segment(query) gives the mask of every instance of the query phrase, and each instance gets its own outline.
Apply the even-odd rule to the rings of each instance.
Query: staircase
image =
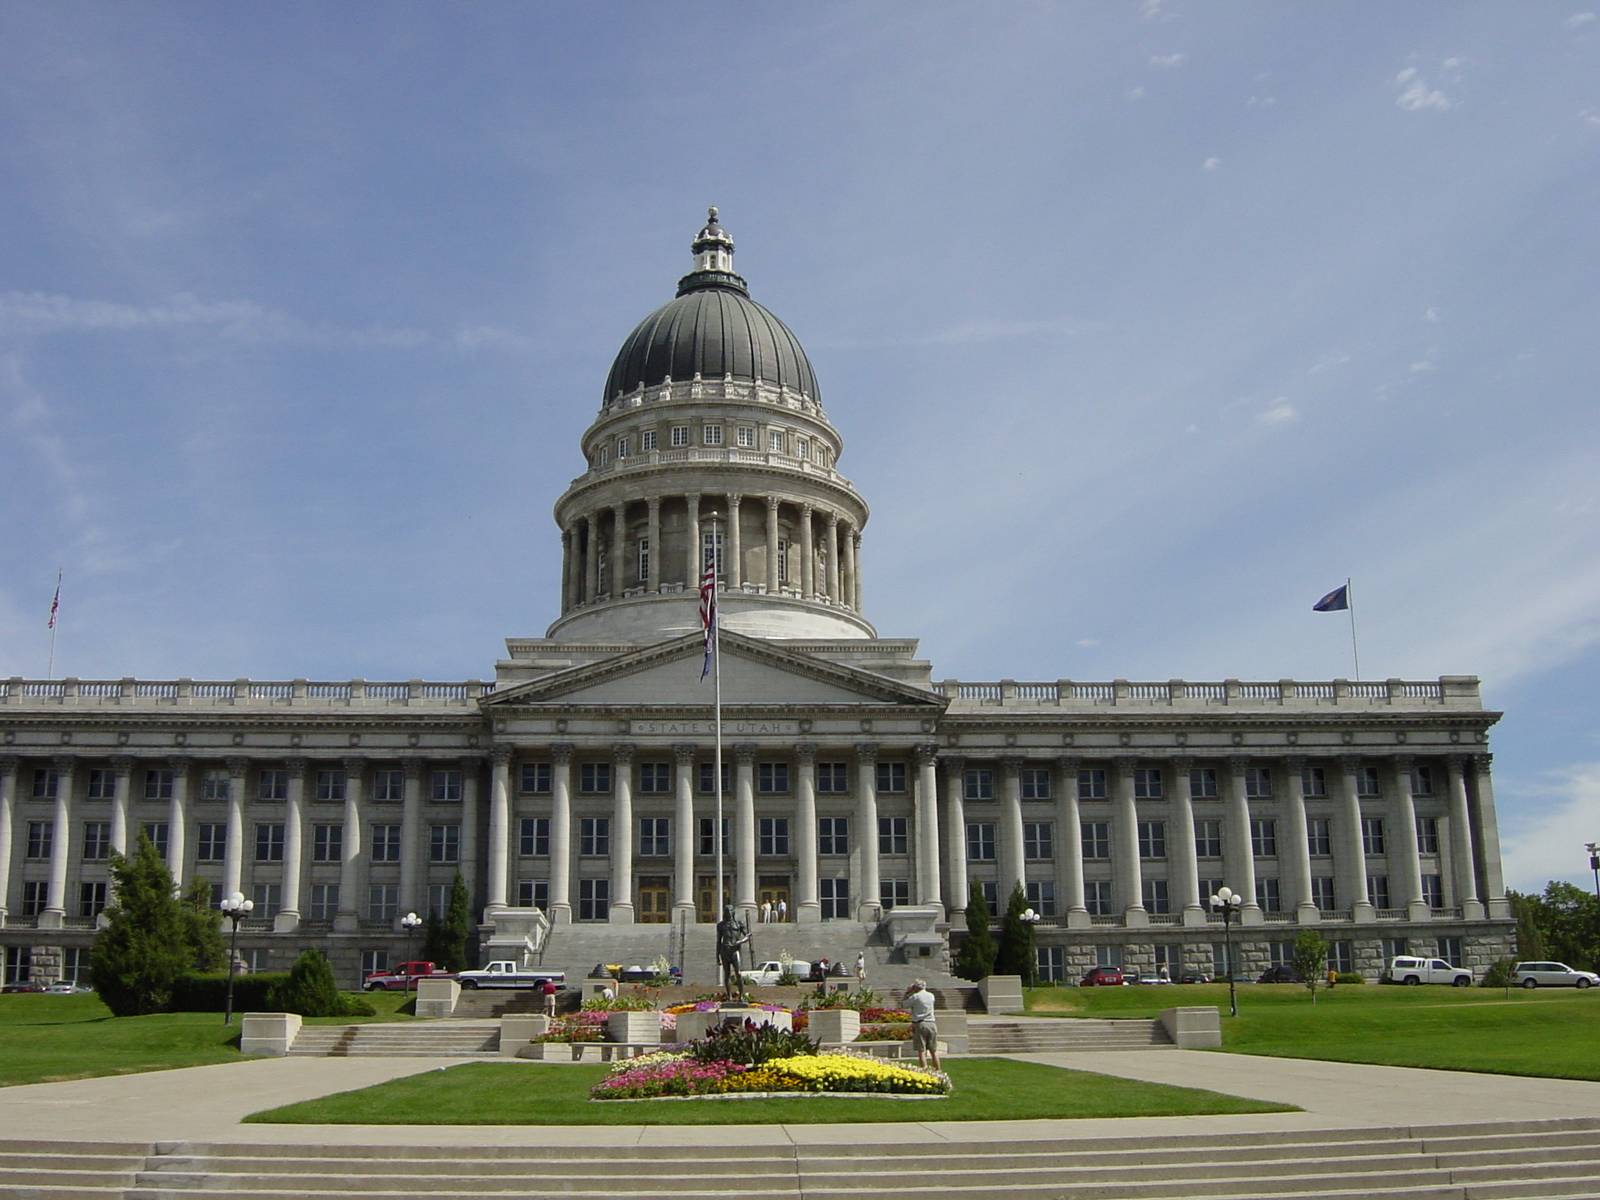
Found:
[[[1085,1200],[1110,1196],[1155,1200],[1370,1200],[1373,1195],[1419,1200],[1594,1200],[1600,1175],[1600,1119],[1572,1119],[1425,1128],[1341,1130],[1056,1139],[945,1141],[885,1137],[885,1144],[522,1146],[147,1144],[0,1142],[0,1194],[36,1200],[345,1200],[357,1193],[365,1200],[478,1200],[482,1197],[651,1200],[703,1197],[846,1200],[883,1195],[1011,1200]]]
[[[1154,1020],[1053,1019],[1022,1022],[974,1021],[968,1025],[968,1053],[1002,1055],[1145,1049],[1171,1047],[1172,1043],[1161,1023]]]
[[[498,1057],[500,1028],[497,1021],[448,1020],[344,1025],[303,1025],[289,1050],[289,1055],[333,1057],[373,1056],[400,1057],[411,1056]]]

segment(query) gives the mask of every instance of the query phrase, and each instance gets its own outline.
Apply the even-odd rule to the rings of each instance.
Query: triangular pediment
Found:
[[[924,706],[941,711],[946,702],[943,696],[868,671],[787,649],[772,642],[725,631],[721,636],[721,697],[724,707],[830,706]],[[702,681],[703,641],[699,634],[690,634],[499,691],[484,700],[484,707],[535,706],[699,707],[713,703],[714,683],[709,676]]]

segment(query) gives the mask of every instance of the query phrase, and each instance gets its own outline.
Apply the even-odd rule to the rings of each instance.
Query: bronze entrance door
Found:
[[[770,920],[776,922],[779,918],[779,905],[781,900],[787,920],[792,914],[792,902],[790,893],[791,881],[788,876],[765,876],[760,878],[757,894],[757,906],[769,905]]]
[[[667,877],[643,876],[639,878],[637,920],[641,923],[667,923],[670,919],[671,900],[670,891],[670,882]]]
[[[721,918],[716,909],[715,884],[716,876],[708,874],[704,874],[697,877],[696,895],[697,899],[697,921],[704,923],[715,923]],[[733,899],[732,876],[723,876],[723,902],[725,906],[732,906]]]

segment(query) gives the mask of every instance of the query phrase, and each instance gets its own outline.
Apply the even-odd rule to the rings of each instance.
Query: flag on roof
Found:
[[[712,669],[716,630],[717,611],[716,602],[716,578],[715,561],[706,565],[700,588],[700,617],[704,633],[704,643],[705,653],[701,678],[702,682]]]
[[[59,604],[61,580],[61,575],[58,571],[58,581],[49,611],[49,615],[47,624],[47,628],[52,630],[56,627]]]
[[[1326,612],[1347,610],[1349,606],[1349,586],[1348,582],[1326,594],[1313,605],[1313,611]]]

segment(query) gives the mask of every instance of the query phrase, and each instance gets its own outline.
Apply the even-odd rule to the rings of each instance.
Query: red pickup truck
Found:
[[[362,986],[364,991],[385,990],[413,990],[420,979],[452,979],[456,977],[452,973],[440,969],[431,961],[409,961],[398,964],[390,969],[371,972],[364,978]]]

